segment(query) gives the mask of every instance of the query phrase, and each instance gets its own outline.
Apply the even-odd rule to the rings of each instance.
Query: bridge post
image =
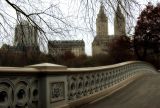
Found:
[[[68,85],[67,80],[67,76],[64,74],[58,74],[58,72],[62,72],[67,70],[67,67],[65,66],[53,64],[48,63],[44,63],[42,64],[27,66],[29,67],[37,69],[42,75],[41,74],[39,78],[40,84],[39,82],[40,99],[40,104],[39,108],[55,108],[55,106],[59,106],[67,103],[68,98],[67,95],[68,91],[67,86]]]

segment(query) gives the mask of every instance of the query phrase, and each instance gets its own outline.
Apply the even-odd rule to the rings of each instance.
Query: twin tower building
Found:
[[[103,4],[101,4],[99,12],[97,16],[96,23],[96,36],[92,44],[92,55],[94,56],[100,54],[106,54],[108,49],[107,48],[108,43],[111,41],[112,41],[113,37],[117,36],[124,35],[126,34],[125,29],[125,18],[121,11],[121,9],[119,5],[117,7],[114,18],[114,35],[108,35],[108,18],[106,17],[105,10]],[[19,48],[20,49],[27,48],[31,48],[35,50],[39,50],[38,39],[38,32],[36,28],[32,25],[25,21],[23,21],[23,22],[16,26],[15,33],[15,35],[14,46]],[[85,45],[83,40],[64,40],[66,41],[60,40],[56,40],[54,41],[48,41],[48,50],[50,55],[56,56],[64,54],[69,51],[73,53],[74,53],[75,56],[79,56],[85,54]]]
[[[107,54],[108,48],[107,46],[109,42],[111,42],[113,38],[117,36],[126,35],[126,28],[125,17],[122,12],[120,7],[118,4],[116,11],[115,10],[114,21],[114,35],[108,35],[108,19],[104,11],[105,10],[103,4],[101,4],[99,12],[97,16],[96,23],[96,37],[95,37],[93,42],[92,45],[92,55],[94,56],[100,54]]]

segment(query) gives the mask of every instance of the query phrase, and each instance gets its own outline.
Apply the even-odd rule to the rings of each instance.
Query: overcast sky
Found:
[[[41,0],[29,0],[32,4],[32,6],[27,6],[27,11],[30,12],[34,10],[31,8],[35,7],[34,11],[39,11],[36,9],[45,9],[51,5],[49,4],[55,4],[60,10],[65,18],[75,26],[83,29],[82,31],[78,31],[70,32],[70,36],[68,36],[64,39],[71,39],[84,40],[86,45],[86,51],[88,55],[91,55],[91,42],[93,41],[95,34],[96,36],[95,29],[95,20],[97,16],[96,16],[99,10],[99,4],[96,4],[95,13],[92,13],[93,16],[90,16],[93,18],[93,22],[91,22],[90,21],[92,21],[88,19],[87,20],[88,16],[85,21],[84,20],[85,15],[84,11],[80,11],[84,9],[79,9],[80,4],[79,0]],[[12,28],[14,28],[16,24],[16,22],[14,22],[14,18],[16,17],[16,13],[15,12],[11,7],[6,4],[5,0],[0,0],[0,12],[1,14],[3,9],[4,9],[8,10],[6,12],[11,16],[13,16],[13,18],[9,17],[8,19],[13,24]],[[110,35],[114,34],[113,21],[113,17],[110,13],[106,11],[106,14],[109,19],[109,30],[108,30]],[[157,3],[158,0],[139,0],[139,3],[142,4],[141,7],[142,10],[148,2],[150,1],[153,3]],[[1,38],[0,41],[11,43],[13,42],[13,37],[11,38],[6,36],[9,36],[6,34],[5,38],[7,37],[7,39],[6,39]],[[19,0],[19,2],[18,2],[22,8],[25,7],[26,7],[24,0]],[[54,39],[59,40],[64,38],[55,35],[54,38],[50,38],[51,37],[48,33],[48,36],[49,38],[53,40]],[[135,13],[135,17],[139,17],[138,16],[140,13],[140,11],[136,11]],[[9,33],[14,36],[14,29],[11,29],[13,30]],[[17,3],[17,0],[11,0],[15,3]],[[1,17],[0,16],[0,21],[2,21]],[[89,27],[93,27],[93,31],[92,28]],[[92,25],[89,25],[91,24],[92,23]],[[47,20],[49,20],[48,18]],[[107,9],[108,11],[108,8]]]

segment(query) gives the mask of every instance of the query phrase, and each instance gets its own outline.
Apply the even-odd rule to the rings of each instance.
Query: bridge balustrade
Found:
[[[86,68],[68,68],[64,66],[57,65],[44,63],[44,64],[35,65],[24,67],[0,67],[0,108],[40,108],[71,107],[82,104],[87,103],[103,96],[106,90],[112,91],[114,87],[119,86],[122,82],[126,81],[131,78],[146,73],[154,73],[156,72],[155,68],[151,65],[147,63],[138,61],[129,61],[131,62],[126,62],[113,65],[96,67]]]

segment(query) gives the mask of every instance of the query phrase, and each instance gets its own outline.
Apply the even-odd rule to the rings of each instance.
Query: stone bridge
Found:
[[[64,66],[52,64],[45,63],[23,67],[0,67],[0,108],[79,108],[116,108],[146,108],[147,105],[151,105],[151,106],[147,108],[159,108],[160,106],[158,103],[160,99],[160,87],[158,87],[160,83],[160,76],[157,72],[155,68],[151,65],[145,62],[137,61],[130,61],[113,65],[96,67],[86,68],[68,68]],[[150,102],[150,100],[154,100],[152,105]]]

